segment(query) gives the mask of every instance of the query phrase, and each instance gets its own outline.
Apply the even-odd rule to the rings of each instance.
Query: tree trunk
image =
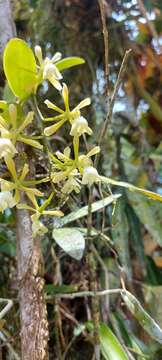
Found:
[[[40,238],[33,239],[31,228],[31,219],[28,211],[24,210],[17,210],[17,256],[18,266],[19,288],[19,295],[21,319],[21,337],[22,359],[25,360],[43,360],[48,359],[47,351],[48,335],[48,328],[46,308],[43,292],[44,281],[41,275],[42,273]],[[24,195],[22,195],[21,201],[25,202]]]
[[[39,238],[33,239],[32,234],[31,221],[29,212],[25,210],[17,210],[17,265],[18,269],[19,291],[20,312],[21,322],[21,346],[22,354],[21,356],[22,360],[48,360],[48,354],[47,348],[48,340],[48,328],[46,306],[43,291],[43,287],[44,281],[42,277],[42,262],[40,240]],[[0,55],[2,59],[3,51],[7,41],[16,35],[15,26],[12,17],[11,9],[9,0],[0,0]],[[21,197],[21,203],[26,201],[25,195],[23,193]],[[18,150],[20,154],[24,150],[22,145]],[[17,161],[17,170],[19,167],[19,158]]]
[[[2,59],[3,50],[6,45],[6,44],[12,37],[16,36],[16,30],[15,25],[12,18],[10,3],[10,0],[0,0],[0,54]]]

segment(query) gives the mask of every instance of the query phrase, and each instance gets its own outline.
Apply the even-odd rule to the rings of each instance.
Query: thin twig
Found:
[[[111,99],[109,104],[109,108],[107,113],[106,118],[100,133],[99,135],[99,139],[98,144],[100,146],[102,141],[106,134],[109,123],[111,123],[112,115],[115,102],[118,92],[120,86],[122,82],[125,72],[129,56],[132,50],[130,49],[126,51],[120,68],[116,82],[114,88]],[[95,166],[97,166],[99,158],[99,154],[97,154],[95,161]]]
[[[66,349],[63,355],[63,356],[62,360],[65,360],[70,349],[76,339],[76,335],[75,337],[74,335],[68,344]]]
[[[105,70],[106,88],[106,96],[108,100],[109,90],[109,37],[108,30],[106,24],[105,4],[105,1],[103,0],[99,0],[99,4],[101,16],[102,25],[102,29],[104,40],[104,45],[105,63]]]
[[[0,303],[7,303],[7,304],[0,312],[0,319],[2,319],[11,308],[13,305],[13,301],[9,299],[6,299],[0,298]]]
[[[46,298],[47,302],[49,302],[53,300],[56,297],[68,299],[73,299],[77,298],[86,297],[104,296],[110,294],[108,295],[116,294],[120,294],[126,291],[121,288],[117,288],[119,289],[111,289],[99,291],[86,291],[70,293],[55,294],[51,296],[47,296]]]
[[[12,346],[7,340],[6,336],[1,332],[3,331],[0,331],[0,339],[4,342],[5,342],[6,347],[7,347],[11,354],[10,354],[12,358],[12,359],[19,360],[20,360],[20,357],[19,356],[15,351]]]

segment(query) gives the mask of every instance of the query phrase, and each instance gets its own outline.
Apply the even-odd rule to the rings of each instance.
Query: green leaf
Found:
[[[128,357],[118,340],[111,330],[104,324],[101,324],[100,327],[99,333],[100,337],[101,351],[103,356],[105,360],[128,360]]]
[[[161,206],[157,203],[152,202],[146,198],[143,197],[132,193],[133,194],[128,194],[129,199],[140,221],[151,235],[156,242],[161,246],[162,246],[162,228],[161,223],[162,211]]]
[[[139,197],[143,198],[141,199],[142,201],[144,200],[143,196],[139,195],[138,196],[135,194],[129,193],[128,196],[129,197],[130,195],[131,199],[129,204],[128,202],[126,205],[126,213],[130,231],[129,234],[130,241],[131,243],[131,247],[136,255],[140,262],[141,270],[144,278],[146,274],[146,259],[144,250],[144,246],[143,241],[141,227],[141,217],[138,218],[133,208],[133,203],[132,206],[130,204],[132,199],[132,195],[136,198],[134,202],[138,202],[137,196],[139,199]],[[158,206],[159,208],[159,204],[157,204]]]
[[[153,2],[150,0],[145,0],[143,1],[145,6],[145,7],[147,10],[147,11],[151,12],[153,9]]]
[[[128,220],[126,214],[126,205],[124,197],[122,197],[117,203],[113,217],[113,221],[112,236],[115,246],[116,249],[119,255],[120,260],[122,264],[124,272],[125,272],[127,277],[130,281],[132,277],[132,271],[130,255],[129,248],[129,231]]]
[[[83,58],[77,57],[69,57],[65,58],[59,61],[55,64],[57,67],[59,71],[60,71],[70,68],[74,66],[80,65],[85,63],[85,60]]]
[[[16,98],[12,91],[7,82],[6,82],[3,93],[3,100],[6,101],[10,103],[15,103],[16,99]]]
[[[145,331],[156,341],[161,344],[162,344],[162,330],[158,324],[155,321],[143,308],[137,299],[132,294],[127,291],[123,291],[121,294],[124,301],[126,305],[135,318],[137,319]]]
[[[61,219],[62,218],[56,219],[54,221],[54,226],[57,227],[61,227],[67,224],[85,216],[87,216],[88,212],[88,206],[85,206],[80,209],[77,209],[69,214],[70,215],[65,216]],[[117,201],[117,199],[121,197],[121,194],[116,194],[118,195],[111,195],[96,202],[92,203],[91,212],[94,212],[99,210],[107,206],[108,205]]]
[[[37,81],[37,72],[36,63],[34,55],[32,51],[26,42],[18,38],[14,38],[9,41],[5,49],[3,61],[4,71],[10,87],[14,95],[20,98],[20,100],[23,100],[30,96],[34,91]]]
[[[100,176],[101,180],[105,183],[111,184],[115,186],[127,188],[130,191],[140,193],[143,195],[147,196],[148,198],[162,202],[162,196],[160,194],[141,188],[137,187],[129,183],[120,181],[117,181],[110,178],[107,178],[103,176]]]
[[[79,260],[82,258],[85,246],[85,240],[83,234],[76,228],[64,228],[60,229],[54,229],[53,232],[53,237],[58,245],[69,255],[74,258],[74,259]]]

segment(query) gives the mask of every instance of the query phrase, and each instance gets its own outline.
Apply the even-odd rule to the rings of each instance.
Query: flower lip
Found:
[[[90,135],[92,134],[92,130],[91,129],[88,125],[88,123],[86,119],[82,116],[80,116],[76,118],[73,123],[72,126],[71,130],[70,135],[75,136],[80,136],[85,133],[88,133]]]
[[[97,171],[94,167],[90,166],[88,168],[87,166],[84,170],[84,172],[88,174],[97,175],[98,177],[98,172]]]
[[[62,86],[59,81],[61,78],[62,80],[62,76],[60,72],[57,68],[52,62],[52,61],[47,58],[46,58],[44,62],[43,74],[43,78],[44,80],[48,80],[58,91],[60,91],[62,90]]]
[[[40,219],[36,219],[36,220],[32,222],[32,229],[33,237],[39,236],[43,235],[48,232],[48,228],[40,221],[38,220]]]
[[[9,191],[1,191],[0,194],[0,212],[1,210],[2,214],[5,209],[14,207],[16,204],[16,203],[11,192]]]
[[[100,181],[100,177],[96,169],[92,166],[87,166],[89,167],[85,167],[84,169],[82,181],[82,184],[91,186],[94,183]]]
[[[4,138],[0,138],[0,158],[5,157],[9,155],[13,157],[17,152],[16,148],[15,147],[12,143],[10,139]]]
[[[51,63],[49,63],[45,65],[43,74],[44,78],[46,78],[52,75],[53,75],[54,69],[55,69],[55,65]]]
[[[77,118],[75,123],[78,125],[87,125],[87,120],[82,116],[81,116]]]

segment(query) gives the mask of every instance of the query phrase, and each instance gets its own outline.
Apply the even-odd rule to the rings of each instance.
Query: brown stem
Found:
[[[129,56],[131,52],[131,49],[130,49],[126,51],[120,68],[117,79],[115,83],[113,92],[111,98],[109,102],[109,108],[107,113],[106,118],[104,122],[100,132],[99,135],[98,145],[100,146],[107,132],[108,125],[111,123],[113,112],[114,105],[118,94],[119,89],[123,79],[123,77],[125,73]],[[99,159],[99,154],[97,154],[95,160],[95,166],[97,167]]]
[[[105,65],[105,71],[106,89],[106,96],[108,99],[109,91],[109,45],[109,36],[107,27],[106,23],[106,19],[105,6],[106,5],[104,0],[99,0],[100,12],[101,13],[102,29],[104,40],[104,47]]]

